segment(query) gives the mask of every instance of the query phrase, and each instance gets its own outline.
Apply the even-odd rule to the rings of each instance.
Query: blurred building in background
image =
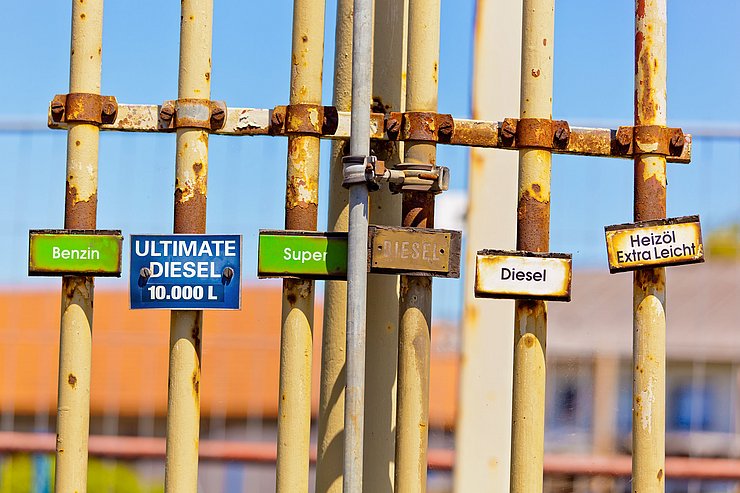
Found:
[[[694,160],[688,172],[669,170],[671,185],[679,190],[668,210],[701,213],[708,256],[706,264],[668,269],[667,454],[673,456],[740,458],[740,302],[740,186],[734,178],[740,167],[740,135],[717,138],[695,135]],[[577,199],[566,201],[561,184],[568,176],[555,175],[559,202],[553,202],[553,250],[574,252],[573,302],[549,304],[546,453],[550,454],[630,454],[631,398],[631,274],[609,275],[603,258],[603,224],[593,217],[609,207],[602,202],[610,187],[606,179],[618,167],[628,182],[632,166],[627,162],[602,167],[603,188],[583,189]],[[9,213],[2,218],[1,237],[6,268],[0,296],[0,491],[47,492],[52,470],[51,457],[41,454],[25,457],[10,451],[24,447],[16,433],[36,433],[53,449],[55,425],[60,298],[58,281],[25,278],[27,229],[58,226],[61,222],[58,169],[51,172],[47,160],[58,160],[66,136],[33,127],[5,125],[0,141],[10,153],[14,186],[4,195]],[[201,490],[218,493],[274,491],[274,452],[278,392],[280,285],[274,281],[260,281],[248,277],[241,312],[206,312],[203,340],[201,451],[210,455],[201,462]],[[155,438],[153,442],[113,442],[127,450],[126,457],[91,462],[91,491],[161,491],[164,471],[163,456],[167,386],[168,313],[164,311],[130,311],[128,305],[126,269],[122,279],[99,279],[96,289],[91,405],[93,441],[101,436]],[[138,210],[170,210],[169,165],[172,149],[162,136],[103,136],[108,140],[101,170],[101,227],[122,227],[124,234],[166,232],[170,225]],[[450,492],[458,386],[462,281],[435,281],[430,415],[430,492]],[[209,230],[245,234],[245,271],[256,270],[256,235],[259,227],[279,227],[275,220],[256,214],[249,192],[225,200],[213,191],[213,207],[209,212]],[[630,491],[627,478],[603,481],[571,475],[547,475],[547,491]],[[736,483],[669,479],[667,492],[708,493],[737,491]],[[451,226],[462,221],[464,191],[458,189],[450,201],[440,201],[439,215]],[[214,162],[246,155],[258,144],[234,142],[213,145]],[[321,313],[318,299],[314,333],[314,413],[317,404]],[[263,203],[262,193],[281,194],[280,176],[272,183],[259,183],[252,200]],[[138,181],[147,192],[129,200],[119,191]],[[593,205],[572,216],[570,209],[579,200]],[[214,190],[224,186],[214,164]],[[511,348],[490,348],[492,358]],[[620,192],[626,203],[629,187]]]

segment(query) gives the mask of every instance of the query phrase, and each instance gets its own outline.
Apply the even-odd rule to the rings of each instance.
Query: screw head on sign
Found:
[[[234,276],[234,271],[232,267],[225,267],[223,271],[222,272],[222,282],[223,284],[228,285],[231,281]]]
[[[151,270],[147,267],[142,267],[139,272],[139,278],[137,283],[139,287],[142,287],[146,285],[148,281],[152,274]]]

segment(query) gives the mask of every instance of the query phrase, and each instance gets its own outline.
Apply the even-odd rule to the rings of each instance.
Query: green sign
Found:
[[[324,233],[305,231],[284,231],[262,230],[259,235],[258,272],[258,277],[292,277],[312,279],[346,279],[347,265],[347,233]]]
[[[120,277],[121,269],[122,236],[119,230],[30,230],[29,235],[29,275],[34,276],[75,275],[109,276]]]

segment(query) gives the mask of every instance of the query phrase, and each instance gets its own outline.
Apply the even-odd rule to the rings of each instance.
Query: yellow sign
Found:
[[[656,267],[704,262],[704,253],[699,216],[687,216],[683,217],[609,226],[605,229],[609,268],[611,273],[633,270],[645,267]]]

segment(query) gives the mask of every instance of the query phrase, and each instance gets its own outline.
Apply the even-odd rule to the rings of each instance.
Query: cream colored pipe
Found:
[[[518,299],[515,305],[514,364],[513,375],[511,469],[510,487],[512,493],[541,493],[543,485],[543,463],[544,447],[547,314],[546,302]],[[550,119],[552,115],[554,0],[525,0],[523,6],[520,118],[539,118]],[[547,252],[549,247],[551,152],[537,149],[524,149],[519,151],[519,184],[517,238],[517,250]]]
[[[62,290],[58,387],[57,431],[55,474],[55,490],[59,493],[83,493],[87,491],[87,477],[93,305],[94,281],[89,277],[63,277]],[[95,229],[96,223],[99,128],[94,125],[72,123],[69,128],[67,146],[67,181],[65,205],[65,229]],[[72,34],[70,64],[70,93],[78,92],[100,94],[102,40],[103,0],[89,0],[85,2],[73,1],[72,6]]]
[[[326,281],[325,285],[318,424],[316,479],[316,493],[341,493],[343,476],[344,408],[344,390],[346,382],[344,374],[346,338],[346,312],[347,290],[345,281]],[[340,111],[351,111],[352,18],[353,0],[338,0],[336,16],[333,105]],[[328,231],[348,231],[348,191],[342,187],[343,175],[342,157],[348,152],[349,141],[331,141],[331,165],[329,182]]]
[[[662,493],[665,489],[665,448],[666,308],[665,268],[637,270],[634,274],[633,297],[633,356],[632,491],[642,493]],[[636,0],[635,35],[636,70],[635,77],[635,125],[666,125],[666,0]],[[664,156],[642,155],[635,159],[634,185],[635,189],[634,217],[636,221],[664,218],[666,214],[666,161]]]
[[[399,493],[416,492],[426,492],[428,434],[432,283],[431,278],[407,276],[401,276],[400,287],[396,440],[395,491]],[[409,10],[406,111],[437,111],[440,21],[440,0],[409,0]],[[434,144],[410,142],[405,145],[405,162],[436,163],[436,149]],[[433,197],[429,197],[425,210],[425,223],[420,227],[433,227]]]
[[[203,311],[171,311],[170,334],[165,481],[165,492],[170,493],[197,493],[200,407],[201,342],[203,321]],[[201,129],[179,127],[177,131],[174,233],[205,234],[206,201],[208,168],[208,132]],[[181,4],[180,57],[178,88],[178,98],[210,99],[210,95],[213,0],[183,0]]]
[[[276,481],[278,493],[309,491],[309,456],[311,413],[311,381],[314,299],[314,281],[285,279],[283,285],[278,422]],[[325,0],[295,0],[293,10],[292,63],[290,87],[290,103],[321,104]],[[317,220],[320,139],[312,136],[296,136],[288,138],[285,229],[316,230]]]

